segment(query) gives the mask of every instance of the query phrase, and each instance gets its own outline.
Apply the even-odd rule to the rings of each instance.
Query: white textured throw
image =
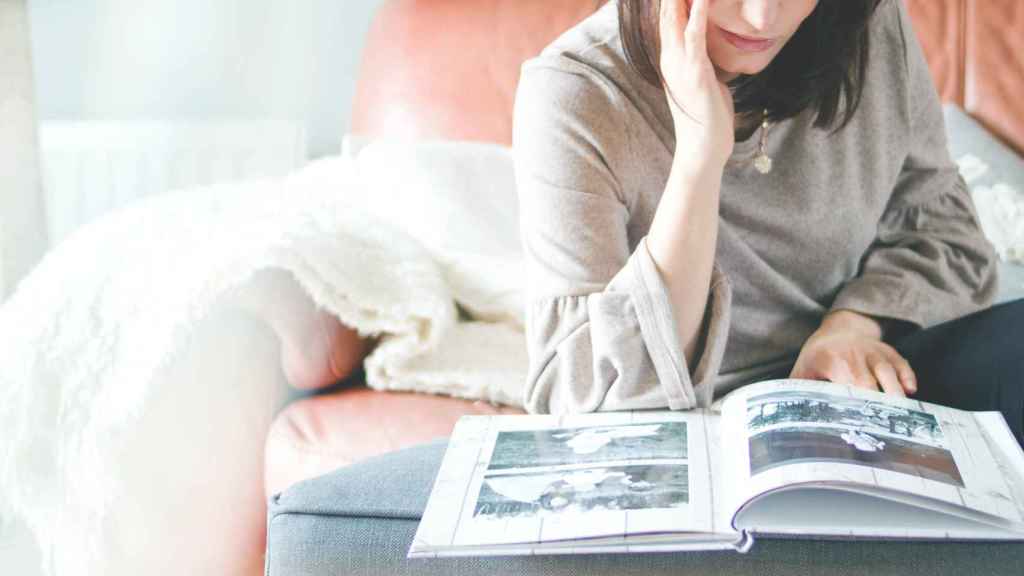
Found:
[[[176,358],[198,324],[218,311],[259,270],[278,269],[290,272],[315,302],[364,334],[382,335],[382,341],[366,361],[367,383],[375,388],[428,391],[518,405],[526,367],[519,284],[522,278],[510,150],[498,146],[465,148],[443,143],[418,147],[380,142],[363,149],[357,160],[343,157],[316,162],[284,180],[239,183],[155,197],[109,215],[79,230],[50,253],[0,310],[0,517],[21,516],[37,537],[51,574],[112,574],[99,563],[109,522],[129,516],[135,489],[121,471],[141,464],[122,461],[150,400],[169,393],[154,386],[172,386],[185,407],[208,401],[204,391],[229,384],[210,380],[204,372],[174,379]],[[151,454],[145,465],[173,467],[166,454]],[[205,425],[188,413],[181,425]],[[149,543],[174,551],[175,541]],[[219,407],[204,407],[198,412],[216,415]],[[492,190],[473,188],[492,180]],[[166,573],[182,573],[180,563]],[[201,494],[190,505],[203,506]],[[162,518],[145,518],[156,526]],[[164,573],[151,564],[149,573]],[[239,409],[226,402],[222,410]],[[262,446],[262,437],[248,442]]]

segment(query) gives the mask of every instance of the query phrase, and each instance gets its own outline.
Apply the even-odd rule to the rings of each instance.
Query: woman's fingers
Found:
[[[890,360],[896,372],[902,388],[906,394],[912,394],[917,392],[917,384],[916,375],[909,362],[904,357],[894,350],[890,354]]]
[[[901,384],[896,370],[888,358],[879,356],[868,358],[868,365],[880,385],[883,392],[897,396],[905,396],[904,390]]]
[[[833,355],[828,363],[824,372],[828,380],[854,387],[858,387],[877,391],[881,387],[881,383],[862,357],[857,356],[849,358],[838,355]]]
[[[661,47],[662,51],[669,49],[678,49],[682,44],[681,39],[683,31],[688,27],[689,18],[686,10],[679,10],[679,4],[685,0],[661,0],[660,7],[660,15],[659,22]]]
[[[699,59],[707,56],[706,36],[708,13],[708,0],[692,0],[689,16],[688,23],[685,28],[685,35],[687,48],[692,58]]]
[[[856,386],[871,390],[879,390],[880,384],[873,372],[862,357],[857,357],[854,361],[850,363],[850,369]]]
[[[887,343],[875,340],[861,338],[845,339],[841,333],[839,337],[812,337],[807,341],[790,373],[790,378],[802,378],[828,380],[832,382],[873,390],[879,390],[887,394],[904,397],[918,390],[916,376],[910,364],[897,350]]]
[[[846,361],[838,357],[834,357],[825,370],[825,375],[827,379],[833,382],[843,384],[850,386],[858,386],[858,380]]]
[[[662,50],[669,49],[682,49],[687,56],[702,62],[707,56],[707,45],[706,41],[708,13],[708,0],[662,0],[660,6],[660,16],[659,23]]]
[[[898,383],[903,395],[912,394],[917,391],[917,386],[916,375],[910,364],[897,350],[887,343],[880,343],[880,350],[881,354],[877,361],[888,363],[895,374],[897,383]]]

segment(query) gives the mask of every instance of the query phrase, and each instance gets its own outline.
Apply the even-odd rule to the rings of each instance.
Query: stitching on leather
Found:
[[[967,50],[969,26],[967,24],[967,4],[966,0],[960,0],[958,4],[958,23],[959,32],[957,40],[958,54],[958,95],[957,93],[958,104],[962,107],[966,107],[967,101],[968,72],[967,59]]]
[[[321,448],[314,448],[314,443],[305,442],[301,443],[292,436],[287,434],[279,429],[272,429],[269,435],[269,438],[281,439],[287,443],[297,451],[307,455],[341,457],[343,452],[335,452]],[[344,459],[349,463],[353,462],[350,457]]]

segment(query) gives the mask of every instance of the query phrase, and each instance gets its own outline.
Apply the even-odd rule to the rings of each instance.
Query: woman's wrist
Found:
[[[825,332],[855,332],[872,338],[881,340],[883,333],[883,327],[880,321],[870,316],[847,309],[840,309],[829,312],[822,321],[818,331]]]
[[[727,158],[719,160],[711,158],[699,158],[677,152],[673,158],[672,172],[686,182],[696,184],[705,184],[709,182],[721,182]]]

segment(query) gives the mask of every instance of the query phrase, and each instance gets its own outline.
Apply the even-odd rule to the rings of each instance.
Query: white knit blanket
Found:
[[[368,384],[375,388],[429,391],[518,405],[526,364],[518,283],[521,267],[515,241],[505,238],[481,247],[481,226],[459,227],[477,207],[459,206],[465,192],[427,191],[439,195],[428,206],[445,206],[448,222],[433,222],[422,191],[401,178],[389,181],[376,171],[372,183],[345,157],[316,162],[284,180],[239,183],[154,197],[85,226],[50,253],[0,309],[0,518],[21,516],[37,537],[51,574],[99,574],[105,524],[134,493],[121,476],[123,449],[137,426],[158,381],[202,402],[203,390],[226,383],[203,381],[203,374],[175,381],[166,377],[196,325],[230,301],[256,271],[274,268],[291,272],[315,302],[364,334],[382,335],[382,341],[365,363]],[[512,218],[489,233],[512,235],[518,223]],[[393,156],[382,155],[377,165],[401,170]],[[161,465],[159,453],[150,464]]]

